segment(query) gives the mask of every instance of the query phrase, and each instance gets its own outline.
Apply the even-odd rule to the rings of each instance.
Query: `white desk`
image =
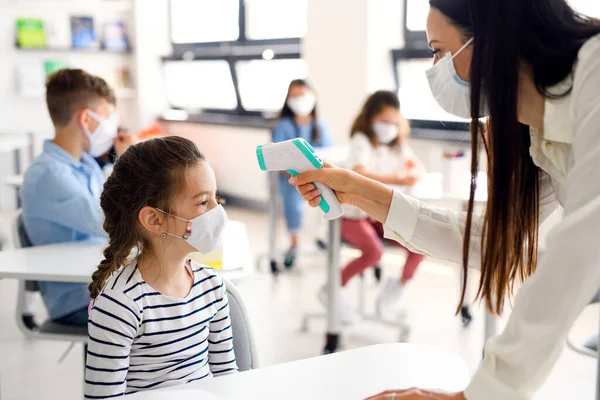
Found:
[[[4,184],[8,186],[12,187],[18,190],[19,189],[21,188],[24,182],[24,176],[22,175],[11,175],[7,177],[6,177],[4,181]]]
[[[227,399],[261,400],[268,399],[303,400],[312,399],[359,400],[389,389],[398,389],[416,387],[454,391],[463,390],[471,379],[464,361],[456,355],[436,348],[409,344],[384,344],[274,366],[162,390],[144,392],[126,397],[132,400],[201,400],[203,391]]]
[[[21,149],[27,147],[31,145],[31,139],[29,135],[19,134],[0,134],[0,153],[6,153]]]
[[[106,245],[102,244],[76,243],[65,243],[56,245],[37,246],[21,249],[0,251],[0,278],[9,278],[22,280],[70,282],[86,283],[90,282],[92,273],[96,270],[97,266],[102,259],[102,253]],[[224,268],[220,273],[224,278],[236,283],[252,274],[254,266],[253,258],[249,247],[246,227],[242,222],[230,221],[224,234],[224,256],[223,260]]]

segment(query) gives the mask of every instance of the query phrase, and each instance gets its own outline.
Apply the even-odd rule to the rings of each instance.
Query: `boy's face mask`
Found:
[[[118,133],[118,128],[120,120],[119,115],[115,113],[108,118],[104,118],[92,111],[88,110],[90,116],[99,123],[96,129],[92,133],[88,128],[84,127],[84,131],[90,142],[90,147],[88,153],[93,157],[98,157],[108,152],[114,144],[114,141]]]

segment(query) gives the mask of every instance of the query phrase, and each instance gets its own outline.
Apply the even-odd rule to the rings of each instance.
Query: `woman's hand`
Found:
[[[289,179],[289,183],[295,186],[304,199],[313,207],[317,207],[321,203],[320,191],[313,186],[313,182],[319,182],[334,190],[340,203],[356,206],[364,211],[377,221],[385,223],[391,204],[393,195],[393,191],[390,187],[349,170],[337,168],[325,162],[325,168],[307,171]]]
[[[352,204],[352,199],[356,196],[354,180],[359,176],[348,170],[335,167],[331,164],[325,163],[325,168],[317,170],[310,170],[300,174],[296,177],[291,177],[289,183],[296,187],[298,191],[307,202],[313,207],[317,207],[321,201],[320,192],[312,182],[317,182],[321,183],[335,191],[339,201],[343,204]]]
[[[414,388],[413,389],[397,390],[390,390],[369,398],[365,400],[466,400],[463,393],[444,393]]]

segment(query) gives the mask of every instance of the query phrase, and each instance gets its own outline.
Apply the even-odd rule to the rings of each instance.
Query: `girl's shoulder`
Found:
[[[198,282],[202,281],[203,285],[205,282],[207,286],[215,287],[223,285],[223,278],[219,275],[215,269],[207,265],[198,262],[190,259],[190,264],[191,270],[194,275],[195,281]]]
[[[294,122],[291,118],[287,117],[282,117],[277,123],[275,127],[275,129],[292,128],[296,127]]]
[[[373,147],[371,142],[366,134],[360,131],[355,131],[350,138],[350,145],[353,147],[369,148]]]
[[[122,292],[126,293],[130,291],[133,287],[137,286],[142,280],[137,265],[135,261],[125,266],[122,266],[118,271],[111,276],[104,287],[103,291],[108,290],[115,292]]]
[[[318,128],[323,130],[327,130],[329,129],[327,123],[322,119],[318,119],[316,123],[317,123]]]

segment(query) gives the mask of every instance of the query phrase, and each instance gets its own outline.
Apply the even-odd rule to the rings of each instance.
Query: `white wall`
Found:
[[[402,46],[402,1],[392,0],[308,0],[308,28],[303,47],[303,53],[308,65],[308,77],[316,88],[321,116],[332,130],[336,143],[342,145],[347,142],[352,121],[366,98],[372,92],[379,89],[393,89],[394,85],[390,50]]]
[[[223,193],[254,201],[264,202],[268,201],[267,184],[267,174],[259,169],[255,153],[256,146],[271,142],[271,132],[267,129],[211,125],[202,125],[191,123],[172,122],[162,124],[167,132],[193,140],[208,159],[215,172],[219,190]]]
[[[162,66],[161,57],[170,55],[172,51],[169,34],[168,7],[168,0],[135,0],[135,20],[136,34],[139,39],[136,51],[136,74],[138,98],[137,110],[140,127],[151,123],[168,107],[162,75]]]

